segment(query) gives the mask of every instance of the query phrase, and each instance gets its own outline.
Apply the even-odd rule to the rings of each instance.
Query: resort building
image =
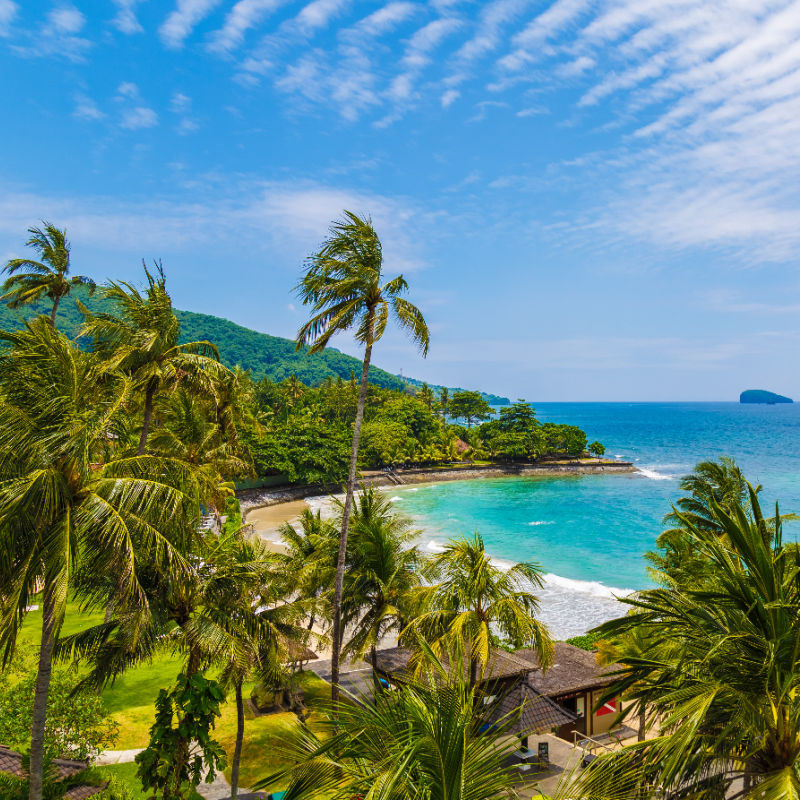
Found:
[[[535,650],[525,649],[511,653],[494,649],[489,665],[479,677],[479,684],[484,690],[483,704],[492,707],[487,716],[488,722],[498,722],[516,709],[520,709],[520,719],[515,728],[532,733],[554,732],[560,737],[572,743],[577,733],[590,738],[605,734],[614,726],[621,708],[616,698],[607,701],[600,708],[594,708],[613,678],[614,665],[599,667],[594,653],[557,641],[552,665],[542,673]],[[412,651],[401,646],[377,651],[376,665],[379,678],[386,682],[401,680],[408,671]]]

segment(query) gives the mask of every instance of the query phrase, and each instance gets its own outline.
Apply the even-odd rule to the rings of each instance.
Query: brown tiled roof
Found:
[[[533,668],[529,662],[514,654],[499,649],[492,651],[488,669],[483,671],[480,675],[480,683],[517,676],[522,676]],[[399,677],[407,670],[412,654],[412,650],[401,647],[396,647],[379,650],[376,654],[376,662],[378,670],[386,675]],[[469,669],[469,663],[465,658],[464,664],[465,674]]]
[[[525,649],[516,651],[515,655],[528,663],[533,670],[527,678],[541,693],[549,697],[555,697],[596,687],[601,687],[612,683],[615,678],[610,674],[620,667],[614,664],[603,667],[598,665],[595,654],[581,649],[565,642],[556,642],[553,663],[543,674],[538,667],[538,655],[534,649]]]
[[[27,772],[22,768],[23,755],[3,745],[0,745],[0,772],[8,773],[20,778],[27,778]],[[84,761],[57,758],[52,760],[51,764],[56,769],[56,780],[59,781],[78,774],[87,768],[88,764]],[[66,800],[85,800],[104,790],[108,783],[101,785],[80,785],[72,787],[63,795]]]
[[[485,720],[490,724],[510,725],[507,732],[519,735],[539,734],[551,731],[577,719],[577,715],[562,707],[549,698],[543,695],[525,678],[520,678],[508,691],[501,695],[495,703],[487,709]]]

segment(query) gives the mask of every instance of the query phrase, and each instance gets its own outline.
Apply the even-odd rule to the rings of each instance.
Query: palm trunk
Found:
[[[646,716],[644,704],[640,704],[638,719],[638,735],[637,740],[641,742],[645,741],[646,721]]]
[[[232,800],[236,800],[238,792],[239,772],[239,766],[243,740],[244,728],[244,714],[242,694],[242,681],[237,681],[235,688],[237,721],[236,738],[231,770],[231,796]]]
[[[55,328],[55,324],[57,311],[60,301],[60,296],[55,296],[51,313],[50,322],[51,326]]]
[[[477,682],[478,672],[478,659],[473,656],[470,656],[470,668],[469,681],[470,689],[474,689]]]
[[[56,612],[53,588],[49,579],[45,577],[45,584],[43,594],[43,621],[37,677],[36,681],[31,736],[30,765],[29,800],[42,800],[44,771],[44,745],[47,705],[52,669],[52,659],[55,635]]]
[[[138,446],[137,455],[144,455],[153,413],[153,400],[155,392],[155,387],[148,386],[145,396],[145,400],[143,421],[143,425]]]
[[[342,634],[341,627],[341,610],[345,561],[350,514],[352,506],[356,476],[359,441],[364,412],[368,383],[368,376],[372,347],[371,338],[366,345],[362,369],[362,374],[354,427],[350,466],[346,490],[338,554],[333,607],[333,635],[331,668],[332,700],[334,705],[339,701],[339,669]],[[370,333],[372,329],[372,319],[370,319]]]

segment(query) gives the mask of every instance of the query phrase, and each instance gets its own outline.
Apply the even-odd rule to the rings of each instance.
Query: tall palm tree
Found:
[[[373,346],[384,335],[390,315],[418,346],[424,357],[428,352],[429,332],[421,311],[402,296],[409,287],[402,275],[385,282],[382,274],[383,260],[381,242],[370,220],[345,210],[344,219],[331,225],[329,237],[320,250],[308,258],[308,269],[297,288],[303,303],[311,306],[313,315],[297,334],[297,348],[308,345],[311,353],[323,350],[334,335],[355,329],[355,338],[364,348],[361,380],[356,412],[339,547],[333,605],[333,639],[331,677],[333,702],[338,698],[341,630],[341,604],[348,529],[355,487],[359,441],[367,390],[369,369]]]
[[[32,588],[41,581],[43,620],[34,705],[30,758],[30,799],[42,800],[44,732],[53,650],[63,622],[70,584],[78,559],[84,571],[94,573],[107,588],[109,576],[114,576],[115,595],[147,614],[146,596],[136,565],[142,557],[161,569],[165,564],[182,576],[189,567],[163,532],[177,519],[197,517],[197,501],[189,469],[166,459],[140,458],[111,460],[99,466],[96,462],[115,419],[121,414],[133,388],[125,375],[99,371],[91,355],[81,352],[42,317],[15,333],[1,332],[0,337],[8,346],[0,351],[0,469],[0,642],[6,663],[12,656],[19,631],[31,601]]]
[[[145,267],[147,285],[144,296],[130,283],[113,281],[101,288],[102,296],[117,305],[117,313],[91,313],[82,307],[86,318],[80,335],[92,338],[94,351],[113,369],[119,369],[131,376],[137,389],[144,394],[143,420],[137,451],[138,455],[144,455],[151,426],[155,398],[159,392],[183,382],[197,382],[208,392],[213,394],[213,378],[227,371],[219,362],[219,355],[215,346],[207,341],[179,344],[180,325],[172,306],[172,300],[166,288],[166,280],[162,266],[158,263],[154,274]]]
[[[502,569],[492,564],[480,535],[476,532],[472,536],[453,539],[429,561],[428,576],[432,582],[415,590],[417,607],[421,609],[409,625],[408,633],[417,632],[439,652],[452,647],[461,640],[468,642],[471,686],[477,682],[479,669],[485,669],[490,661],[492,636],[495,630],[509,639],[515,647],[534,646],[538,651],[540,664],[545,668],[552,662],[553,648],[549,633],[545,625],[536,619],[538,600],[531,590],[542,587],[541,570],[533,563],[519,563],[508,569]]]
[[[392,632],[400,633],[407,623],[409,594],[420,582],[421,553],[411,543],[418,535],[407,518],[393,512],[390,501],[372,488],[365,490],[358,498],[352,516],[348,564],[343,593],[343,627],[352,629],[352,633],[342,652],[361,659],[369,652],[374,671],[376,665],[376,649],[383,637]]]
[[[373,692],[374,696],[357,696],[355,702],[332,706],[327,721],[320,724],[318,733],[300,725],[280,743],[283,754],[294,766],[282,773],[270,776],[259,784],[264,787],[289,780],[284,800],[322,796],[338,800],[366,797],[376,800],[409,800],[414,797],[429,800],[490,800],[513,796],[513,785],[519,780],[511,757],[519,742],[509,732],[514,717],[489,725],[476,708],[481,706],[474,687],[468,686],[462,671],[450,671],[430,652],[426,670],[420,678],[407,681],[391,692]]]
[[[726,797],[775,799],[800,797],[800,606],[800,552],[795,543],[783,543],[780,515],[772,525],[763,517],[755,489],[749,486],[746,504],[736,501],[726,508],[713,499],[708,506],[717,530],[701,527],[685,516],[684,527],[709,565],[710,579],[698,585],[669,585],[623,599],[632,609],[630,614],[599,627],[604,638],[619,639],[637,630],[660,645],[645,654],[617,654],[622,670],[608,692],[627,693],[638,703],[644,703],[660,721],[660,735],[599,758],[568,791],[571,797],[611,798],[632,797]]]
[[[11,309],[38,302],[44,295],[52,301],[50,323],[54,326],[60,300],[70,294],[71,290],[77,286],[86,286],[91,294],[95,288],[95,281],[85,276],[69,276],[70,264],[70,245],[66,237],[66,230],[59,229],[51,223],[42,221],[42,228],[32,227],[28,229],[30,237],[26,244],[38,252],[40,260],[18,258],[9,260],[3,269],[9,276],[2,286],[0,300],[6,301]]]

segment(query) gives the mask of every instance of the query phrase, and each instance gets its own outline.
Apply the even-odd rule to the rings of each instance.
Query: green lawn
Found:
[[[167,688],[173,684],[182,666],[181,655],[165,652],[156,657],[151,663],[143,664],[125,673],[103,692],[103,699],[109,711],[120,727],[115,749],[143,748],[147,745],[154,714],[154,702],[160,689]],[[255,782],[279,769],[282,763],[276,753],[276,743],[289,728],[298,724],[295,715],[290,713],[274,714],[254,718],[246,705],[244,741],[240,772],[240,785],[251,788]],[[236,721],[235,705],[232,701],[224,704],[215,731],[215,737],[225,748],[230,761],[235,743]],[[104,619],[102,612],[83,613],[76,602],[69,602],[63,630],[64,636],[77,632]],[[306,693],[306,702],[313,707],[314,701],[328,696],[330,686],[309,671],[301,675],[301,684]],[[99,768],[109,771],[129,786],[133,800],[144,797],[135,778],[136,764],[123,764]],[[21,634],[21,641],[38,644],[41,631],[41,610],[27,614]],[[245,686],[245,697],[249,696],[253,684]],[[230,780],[230,765],[224,773]]]

